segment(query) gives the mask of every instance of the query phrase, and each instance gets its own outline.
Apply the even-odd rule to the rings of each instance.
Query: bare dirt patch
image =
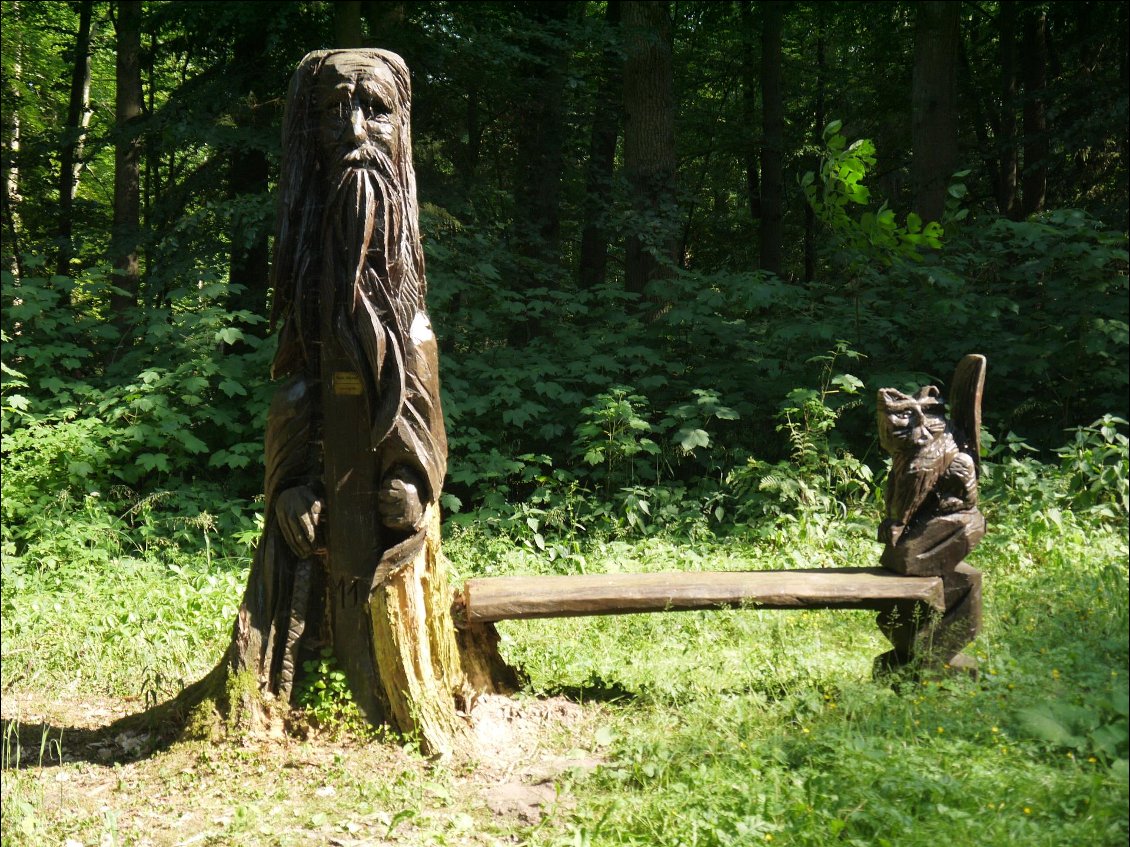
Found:
[[[429,763],[409,747],[361,738],[257,738],[213,744],[189,741],[154,751],[143,733],[115,733],[107,728],[114,720],[142,710],[139,702],[104,698],[48,698],[33,692],[9,692],[3,697],[5,838],[11,833],[15,844],[60,844],[69,847],[110,844],[149,847],[231,844],[360,846],[364,845],[445,843],[475,845],[514,844],[531,824],[564,825],[573,802],[568,790],[572,778],[601,764],[593,738],[601,707],[559,699],[481,697],[468,717],[475,741],[474,752],[453,762]]]
[[[484,783],[480,790],[488,808],[497,815],[515,818],[527,824],[538,823],[547,809],[562,803],[567,807],[570,800],[560,796],[556,786],[558,777],[567,772],[592,769],[601,764],[601,759],[587,751],[587,738],[591,737],[592,709],[560,697],[541,700],[517,700],[500,696],[487,696],[479,699],[470,715],[478,747],[479,766],[476,771],[477,782]],[[574,742],[563,752],[561,742],[563,738]]]

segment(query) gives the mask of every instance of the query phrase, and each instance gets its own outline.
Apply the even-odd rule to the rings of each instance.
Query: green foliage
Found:
[[[820,221],[826,225],[843,249],[862,257],[854,261],[874,261],[887,268],[898,259],[920,261],[925,248],[942,248],[944,231],[942,223],[936,221],[924,222],[913,212],[908,213],[904,225],[897,222],[895,212],[884,202],[876,211],[865,211],[857,218],[850,213],[854,206],[866,207],[873,199],[865,180],[877,163],[875,144],[867,138],[859,139],[849,144],[841,133],[843,121],[833,121],[823,130],[824,150],[819,176],[810,171],[800,177],[799,184],[807,201]],[[955,182],[949,189],[950,197],[957,201],[966,195],[965,185]],[[963,219],[968,211],[955,212],[954,220]],[[954,175],[959,179],[970,174],[965,171]]]
[[[844,413],[861,405],[863,382],[853,374],[836,372],[837,359],[842,358],[859,362],[863,356],[841,341],[829,353],[810,358],[809,362],[820,365],[819,385],[816,389],[798,388],[788,393],[777,414],[778,430],[787,435],[790,448],[789,460],[770,463],[753,458],[731,472],[727,480],[736,503],[733,508],[738,518],[756,524],[759,518],[772,517],[778,524],[848,512],[865,504],[874,490],[872,469],[852,453],[835,426]]]
[[[720,479],[751,457],[774,464],[792,453],[789,429],[769,426],[784,396],[803,411],[806,393],[823,380],[818,357],[840,340],[860,355],[850,375],[869,388],[947,383],[952,365],[968,352],[982,352],[991,362],[985,414],[988,430],[1019,432],[1042,452],[1060,445],[1064,426],[1079,426],[1106,414],[1127,417],[1126,242],[1080,213],[1058,212],[1034,221],[972,220],[955,227],[943,248],[928,253],[912,242],[906,255],[880,246],[847,249],[830,242],[843,276],[800,286],[757,273],[683,271],[652,285],[643,300],[613,286],[580,290],[560,281],[516,291],[498,269],[507,261],[484,237],[451,224],[427,241],[433,312],[444,347],[443,382],[451,452],[449,489],[465,510],[526,497],[538,488],[539,475],[613,494],[626,485]],[[869,403],[844,407],[836,419],[834,445],[877,465]],[[737,417],[704,416],[704,427],[676,420],[700,394],[713,392]],[[514,325],[538,328],[527,339],[495,343],[514,334]],[[469,255],[485,256],[487,260],[468,264]]]
[[[1109,697],[1095,699],[1084,705],[1074,705],[1069,702],[1054,700],[1019,710],[1018,715],[1021,726],[1035,738],[1046,743],[1052,751],[1070,750],[1080,757],[1100,760],[1114,769],[1125,771],[1127,761],[1130,757],[1130,691],[1124,681],[1110,691]]]
[[[68,539],[57,531],[74,509],[79,526],[90,526],[90,503],[107,522],[109,537],[121,536],[127,549],[192,539],[210,549],[211,535],[218,535],[226,552],[236,550],[234,534],[251,526],[251,502],[261,474],[261,434],[269,393],[265,378],[270,347],[252,334],[261,317],[223,307],[224,287],[202,282],[161,309],[139,310],[132,343],[125,345],[116,339],[115,325],[74,308],[71,303],[103,301],[109,284],[106,273],[96,269],[76,282],[63,277],[18,279],[3,273],[4,328],[3,415],[3,540],[5,555],[24,556],[34,549],[42,564],[60,561],[84,548],[92,555],[113,556],[120,552],[118,544],[99,544],[85,538]],[[172,496],[170,492],[194,480],[213,490],[207,495]],[[57,539],[57,548],[49,549],[44,539]],[[232,470],[245,472],[242,486]],[[237,341],[243,352],[226,352]]]
[[[655,456],[661,450],[648,435],[653,431],[652,425],[641,414],[648,414],[646,398],[623,386],[614,386],[608,391],[597,394],[592,405],[581,408],[582,419],[575,429],[574,450],[583,456],[585,463],[594,466],[602,466],[608,488],[620,473],[622,483],[631,484],[634,480],[634,458],[640,454]],[[624,467],[629,469],[625,472],[619,470]]]
[[[1130,514],[1130,452],[1127,435],[1119,429],[1127,426],[1127,420],[1107,415],[1087,427],[1075,427],[1073,441],[1057,450],[1067,482],[1071,505],[1076,508],[1124,519]]]
[[[296,688],[296,702],[305,709],[308,716],[319,729],[335,734],[347,728],[362,729],[365,725],[365,721],[355,703],[344,672],[338,664],[331,648],[323,648],[318,658],[303,661],[303,673]]]

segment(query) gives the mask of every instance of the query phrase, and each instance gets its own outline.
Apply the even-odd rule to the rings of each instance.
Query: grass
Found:
[[[1127,843],[1128,550],[1125,523],[1001,510],[988,516],[994,529],[970,559],[985,572],[985,628],[972,649],[982,662],[981,679],[951,678],[893,688],[871,682],[871,659],[886,647],[870,613],[743,610],[504,623],[504,651],[529,674],[525,699],[561,695],[583,704],[582,717],[564,728],[548,725],[535,740],[539,755],[596,757],[602,766],[557,771],[557,801],[539,824],[490,812],[481,793],[489,761],[434,767],[406,748],[348,737],[267,744],[184,744],[141,758],[86,750],[81,728],[108,722],[86,712],[134,712],[207,671],[225,647],[247,565],[170,553],[4,569],[3,684],[6,711],[3,844],[162,845],[448,844],[617,845],[1114,845]],[[553,561],[537,550],[467,530],[448,534],[447,551],[461,577],[486,573],[641,571],[796,566],[796,560],[824,561],[827,549],[798,534],[774,544],[739,538],[609,540],[574,546]],[[824,521],[821,535],[836,534],[838,565],[873,561],[877,550],[858,522]]]

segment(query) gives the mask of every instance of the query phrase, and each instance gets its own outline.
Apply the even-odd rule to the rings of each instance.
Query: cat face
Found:
[[[878,416],[880,443],[884,450],[892,454],[914,452],[941,436],[945,431],[946,423],[940,390],[935,386],[925,386],[912,397],[894,389],[881,389],[878,393]]]

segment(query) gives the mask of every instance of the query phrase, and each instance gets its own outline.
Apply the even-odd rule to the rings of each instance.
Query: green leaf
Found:
[[[150,471],[156,470],[164,472],[169,469],[168,455],[161,453],[142,453],[137,458],[136,462],[143,470]]]
[[[1028,731],[1036,737],[1057,746],[1079,748],[1084,744],[1083,739],[1073,734],[1070,729],[1058,717],[1054,715],[1045,707],[1035,707],[1022,710],[1019,714],[1021,722]]]
[[[88,477],[93,473],[94,469],[92,465],[84,461],[73,461],[68,464],[68,471],[71,475],[82,478]]]
[[[1126,749],[1128,738],[1128,727],[1124,724],[1109,724],[1095,729],[1091,734],[1091,740],[1095,749],[1112,759],[1117,757],[1118,753]]]
[[[710,443],[710,438],[708,433],[702,429],[697,429],[683,428],[676,434],[676,440],[685,452],[690,453],[699,447],[709,447]]]
[[[230,397],[238,395],[247,395],[247,391],[243,385],[230,378],[226,378],[219,385],[220,390]]]
[[[845,393],[852,394],[859,393],[857,392],[865,387],[863,381],[851,374],[842,374],[832,378],[831,383],[840,387]]]
[[[207,451],[207,445],[203,441],[187,430],[181,430],[177,435],[178,439],[188,452],[196,454]]]

